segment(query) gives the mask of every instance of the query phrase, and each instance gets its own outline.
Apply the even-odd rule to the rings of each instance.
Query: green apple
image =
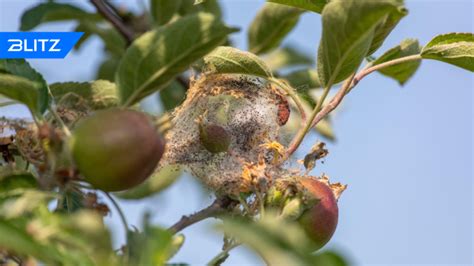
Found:
[[[200,124],[199,130],[200,136],[200,140],[202,144],[209,152],[214,153],[226,152],[231,144],[231,137],[227,130],[218,124],[204,122]]]
[[[164,141],[157,132],[149,117],[143,113],[131,110],[117,109],[98,111],[91,116],[83,119],[78,123],[72,134],[70,145],[74,161],[78,169],[86,181],[96,188],[105,191],[119,191],[131,188],[141,183],[152,174],[164,152]]]

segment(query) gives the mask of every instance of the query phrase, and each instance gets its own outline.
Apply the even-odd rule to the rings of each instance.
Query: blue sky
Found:
[[[314,174],[326,173],[335,181],[346,183],[350,186],[339,201],[340,221],[335,236],[327,247],[342,251],[355,265],[429,264],[470,265],[473,261],[473,197],[472,138],[473,108],[473,74],[461,69],[435,61],[424,61],[416,74],[404,87],[400,87],[396,82],[378,74],[367,77],[348,96],[335,118],[337,142],[329,145],[330,154],[325,163],[314,170]],[[397,44],[405,38],[418,38],[423,45],[437,34],[452,32],[473,32],[474,4],[469,0],[439,1],[418,0],[406,2],[410,13],[391,34],[377,54]],[[181,215],[190,213],[207,205],[212,199],[191,176],[184,176],[164,193],[143,202],[122,202],[130,222],[139,226],[142,211],[149,210],[154,213],[154,222],[167,226],[178,220]],[[95,37],[86,47],[62,60],[30,60],[31,64],[41,72],[49,82],[76,80],[81,81],[91,80],[100,59],[101,44]],[[212,231],[213,220],[185,229],[187,239],[184,247],[174,260],[203,265],[221,248],[221,237]],[[222,2],[227,23],[243,28],[241,32],[233,35],[232,39],[239,48],[246,49],[246,29],[263,1],[230,0]],[[285,39],[285,43],[291,43],[312,54],[316,52],[321,32],[320,16],[316,14],[304,14],[295,30]],[[22,11],[37,1],[0,0],[0,31],[16,31]],[[255,255],[244,248],[239,248],[232,252],[227,265],[257,264],[261,262]],[[124,241],[117,215],[113,214],[108,220],[117,243]],[[73,23],[63,24],[49,24],[36,29],[43,31],[66,31],[72,29]],[[0,115],[23,116],[26,111],[20,107],[0,109]],[[311,135],[300,149],[300,157],[319,137]],[[130,4],[144,1],[125,1]]]

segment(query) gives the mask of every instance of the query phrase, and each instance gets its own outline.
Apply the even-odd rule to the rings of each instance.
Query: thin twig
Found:
[[[290,155],[294,153],[299,146],[310,129],[312,124],[312,122],[318,113],[321,109],[327,96],[328,95],[331,88],[331,84],[324,89],[324,90],[322,95],[317,103],[316,107],[313,110],[306,122],[304,126],[300,128],[292,142],[290,144],[284,157],[282,161],[285,161]]]
[[[357,85],[361,79],[373,72],[384,68],[402,63],[406,62],[411,61],[421,60],[422,59],[421,55],[417,54],[415,55],[414,55],[403,57],[389,61],[379,64],[372,66],[361,71],[354,77],[353,84],[351,84],[351,88]]]
[[[420,60],[422,55],[417,54],[396,59],[389,61],[373,66],[367,67],[360,71],[357,75],[353,75],[348,78],[343,85],[336,95],[332,98],[330,102],[319,111],[317,106],[314,110],[309,119],[307,124],[308,126],[298,132],[287,151],[286,158],[287,158],[293,153],[294,153],[302,141],[309,129],[315,126],[327,115],[337,107],[348,92],[359,83],[361,79],[373,72],[384,68],[406,62]],[[322,105],[323,101],[328,91],[327,87],[323,96],[323,100],[317,103]]]
[[[243,198],[243,196],[239,196],[239,201],[242,206],[244,209],[246,213],[246,215],[252,215],[252,212],[250,208],[247,203],[246,199]]]
[[[186,228],[191,225],[211,217],[216,218],[223,213],[232,207],[237,203],[229,198],[217,198],[211,205],[193,214],[188,216],[184,216],[176,223],[167,230],[172,231],[170,232],[176,233]]]
[[[98,12],[116,28],[119,32],[126,40],[128,46],[134,39],[134,35],[132,31],[128,28],[118,16],[113,14],[113,10],[108,7],[103,1],[104,0],[90,0],[90,1],[96,8]]]
[[[66,137],[70,137],[71,136],[71,132],[66,124],[65,124],[60,115],[59,115],[54,107],[50,107],[49,110],[52,115],[59,124],[62,130]]]
[[[361,70],[358,74],[354,76],[352,80],[350,79],[346,80],[346,83],[342,86],[340,90],[334,97],[327,106],[322,109],[315,118],[312,124],[312,127],[316,126],[316,124],[320,122],[325,116],[337,107],[348,92],[353,88],[365,77],[371,73],[384,68],[398,64],[411,61],[422,60],[421,55],[417,54],[396,59],[372,66],[372,65]]]
[[[256,190],[255,193],[256,197],[258,201],[259,206],[260,216],[262,219],[265,215],[265,210],[264,201],[262,193],[258,190]]]
[[[123,12],[112,3],[108,0],[105,0],[104,2],[106,6],[112,10],[116,16],[123,20],[124,19],[123,16]]]
[[[126,234],[127,244],[129,244],[128,239],[128,234],[129,228],[127,220],[120,206],[116,201],[109,193],[105,192],[104,193],[106,196],[111,202],[113,204],[119,215]]]
[[[135,37],[134,33],[123,21],[121,16],[116,8],[110,3],[106,1],[100,0],[89,0],[96,8],[99,13],[114,26],[117,30],[126,40],[128,46],[134,41]],[[188,79],[180,74],[176,79],[186,90],[188,89],[190,84]]]
[[[315,117],[311,124],[311,127],[314,127],[318,123],[328,114],[336,108],[340,103],[349,90],[353,81],[354,75],[353,75],[348,79],[347,79],[341,88],[337,93],[325,107],[321,109],[321,110]]]

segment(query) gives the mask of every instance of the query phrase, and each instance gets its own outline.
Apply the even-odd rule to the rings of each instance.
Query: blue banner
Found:
[[[63,58],[71,51],[73,47],[82,36],[84,32],[0,32],[0,59],[9,58]]]

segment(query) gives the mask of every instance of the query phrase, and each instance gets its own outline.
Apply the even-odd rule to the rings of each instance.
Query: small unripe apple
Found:
[[[214,153],[226,152],[231,144],[231,136],[226,129],[221,126],[217,124],[212,123],[202,122],[199,126],[200,140],[202,144],[209,152]]]
[[[315,179],[304,178],[300,181],[303,186],[314,198],[318,199],[317,203],[309,209],[305,210],[298,220],[301,225],[307,234],[316,244],[316,249],[320,249],[322,247],[330,240],[336,229],[338,221],[338,210],[337,201],[333,192],[328,185]]]
[[[164,151],[164,142],[157,132],[148,116],[140,112],[130,110],[111,109],[98,112],[80,121],[74,130],[71,140],[71,150],[76,166],[87,182],[96,188],[106,191],[118,191],[128,189],[141,183],[152,174]]]

